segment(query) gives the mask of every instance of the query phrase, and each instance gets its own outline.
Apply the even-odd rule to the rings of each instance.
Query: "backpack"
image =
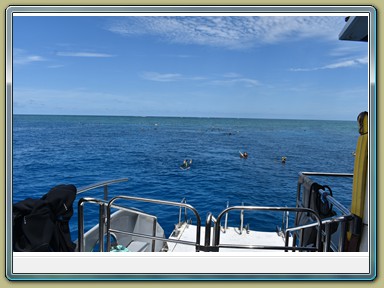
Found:
[[[304,206],[313,210],[318,213],[321,219],[329,218],[334,216],[337,214],[333,209],[333,205],[324,199],[318,190],[322,190],[331,196],[334,196],[330,187],[325,185],[323,186],[317,183],[313,182],[310,186],[309,190],[304,192],[305,194],[303,197]],[[316,242],[317,229],[314,227],[309,228],[302,229],[302,240],[303,238],[302,246],[315,246]],[[316,222],[315,217],[311,214],[307,212],[299,212],[298,215],[298,225],[303,225],[308,224],[312,222]],[[336,232],[338,228],[338,223],[331,223],[330,228],[330,235]],[[322,249],[322,247],[319,248]]]
[[[18,252],[74,252],[76,245],[71,240],[69,222],[73,214],[73,203],[76,197],[77,190],[75,186],[71,184],[69,185],[59,185],[52,188],[49,192],[39,199],[28,198],[13,205],[12,215],[13,219],[13,251]]]

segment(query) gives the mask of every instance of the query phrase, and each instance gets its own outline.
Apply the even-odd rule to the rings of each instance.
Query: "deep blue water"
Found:
[[[354,152],[358,135],[356,122],[350,121],[269,120],[259,119],[176,118],[158,117],[53,116],[14,115],[13,120],[13,203],[29,197],[39,198],[57,184],[74,184],[79,188],[96,182],[118,178],[129,177],[128,182],[110,187],[111,195],[122,194],[180,202],[185,197],[188,203],[196,208],[204,221],[208,211],[217,216],[226,206],[227,201],[232,205],[295,206],[298,175],[299,171],[353,172]],[[159,220],[166,232],[170,233],[178,219],[178,208],[141,204],[136,207],[158,215]],[[323,179],[321,184],[332,184],[334,196],[348,207],[351,197],[352,180],[342,181],[340,185]],[[246,221],[253,228],[269,231],[275,229],[263,218],[249,215]],[[77,238],[77,204],[71,222],[72,238]],[[194,160],[190,169],[183,171],[178,167],[186,157]],[[86,220],[86,228],[97,220],[95,208]],[[249,159],[241,159],[238,151],[248,151]],[[287,162],[283,165],[280,160],[282,156],[287,156]],[[280,225],[280,215],[272,218]],[[93,196],[89,192],[80,196]],[[103,197],[101,190],[96,196]],[[237,215],[229,217],[238,220]]]

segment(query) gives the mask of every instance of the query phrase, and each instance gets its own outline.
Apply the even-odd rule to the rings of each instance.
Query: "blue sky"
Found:
[[[104,115],[217,117],[354,120],[360,112],[368,109],[368,43],[337,40],[344,25],[344,16],[265,16],[229,16],[150,17],[144,16],[14,16],[13,21],[13,110],[15,114]]]

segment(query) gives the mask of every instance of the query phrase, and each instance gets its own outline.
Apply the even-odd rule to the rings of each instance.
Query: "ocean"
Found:
[[[295,206],[297,188],[298,172],[305,171],[353,173],[354,152],[358,135],[357,123],[352,121],[288,120],[204,118],[92,116],[57,116],[13,115],[12,197],[14,203],[29,197],[39,198],[55,186],[61,184],[73,184],[78,188],[101,181],[128,177],[128,182],[110,186],[109,191],[112,196],[120,194],[179,202],[184,198],[197,210],[204,222],[208,211],[217,216],[226,206],[228,201],[230,205],[281,206]],[[156,213],[159,222],[168,235],[177,223],[179,208],[140,203],[136,207],[150,213]],[[352,179],[335,180],[321,178],[318,183],[330,185],[336,198],[348,208],[351,200]],[[249,224],[251,229],[274,231],[276,225],[281,224],[281,215],[269,215],[265,217],[246,215],[245,224]],[[77,200],[81,197],[103,196],[103,190],[98,188],[96,195],[88,192],[77,196],[75,211],[70,223],[72,239],[77,239]],[[86,229],[97,223],[97,208],[85,206],[89,214],[84,221]],[[190,170],[179,169],[184,159],[193,159]],[[229,223],[238,223],[239,215],[230,213]],[[239,151],[248,153],[248,159],[239,158]],[[285,165],[280,161],[283,156],[287,159]]]

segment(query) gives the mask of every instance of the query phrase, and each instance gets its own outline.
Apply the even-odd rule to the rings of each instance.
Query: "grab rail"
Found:
[[[99,248],[102,252],[104,241],[104,227],[103,223],[105,219],[105,206],[108,199],[108,185],[124,182],[128,181],[128,178],[119,178],[121,179],[116,179],[104,181],[99,182],[82,187],[77,189],[76,195],[78,195],[91,190],[102,187],[104,188],[104,201],[100,199],[90,198],[89,197],[85,198],[81,198],[78,202],[78,248],[79,252],[84,251],[84,207],[83,207],[85,203],[93,203],[99,205],[99,239],[100,243]]]
[[[78,252],[84,252],[85,247],[84,238],[84,204],[87,203],[91,203],[98,204],[99,206],[99,241],[100,245],[99,246],[99,252],[103,252],[104,242],[104,227],[103,223],[105,218],[105,209],[106,202],[102,200],[98,199],[90,198],[81,198],[78,203]]]
[[[100,245],[99,246],[99,252],[104,252],[104,238],[105,230],[106,212],[105,208],[107,207],[108,202],[104,200],[100,199],[92,198],[81,198],[78,203],[78,252],[84,252],[85,248],[84,237],[84,204],[89,203],[95,204],[99,205],[99,237],[98,235]],[[151,218],[156,218],[155,220],[157,221],[157,217],[144,212],[129,208],[120,206],[112,205],[113,208],[130,212],[137,214],[135,215],[140,215]],[[112,232],[118,232],[117,230]]]
[[[104,187],[104,200],[108,201],[108,185],[124,182],[128,181],[128,178],[119,178],[121,179],[116,179],[112,180],[104,181],[89,185],[82,187],[77,190],[77,195],[85,192],[91,190],[101,187]]]
[[[205,241],[204,243],[205,247],[209,247],[211,244],[211,235],[212,221],[215,227],[217,223],[217,219],[213,216],[211,212],[209,212],[206,219],[205,230]],[[214,235],[213,236],[214,238]]]
[[[129,196],[116,196],[109,201],[107,207],[107,250],[110,251],[110,241],[111,225],[110,221],[111,217],[111,208],[114,202],[119,199],[135,201],[146,202],[150,203],[166,205],[179,207],[183,207],[190,210],[195,214],[197,223],[196,236],[196,243],[187,243],[191,245],[195,245],[196,249],[196,252],[200,251],[200,240],[201,220],[199,215],[196,209],[192,206],[188,204],[181,202],[182,203],[154,199],[137,197]],[[163,239],[155,236],[139,235],[142,237],[154,240],[164,240],[169,241],[168,239]],[[132,232],[127,232],[130,233]]]
[[[108,185],[127,181],[127,178],[121,178],[97,183],[78,189],[78,194],[104,186],[104,200],[91,198],[83,198],[79,200],[78,207],[79,211],[78,224],[78,243],[79,251],[84,251],[84,209],[83,207],[85,203],[93,203],[99,205],[99,249],[103,252],[104,242],[104,236],[107,232],[107,252],[111,249],[111,232],[119,232],[148,239],[152,239],[152,252],[155,246],[155,240],[160,240],[168,242],[172,242],[195,246],[197,251],[219,251],[219,248],[230,248],[269,249],[290,250],[319,251],[321,247],[322,236],[325,236],[325,251],[329,250],[330,245],[332,245],[330,236],[326,233],[330,231],[330,225],[335,222],[341,222],[341,236],[339,239],[338,251],[343,251],[344,240],[347,221],[352,220],[352,213],[340,203],[330,195],[324,193],[324,197],[343,214],[340,216],[323,219],[312,209],[301,207],[292,208],[286,207],[235,206],[231,207],[227,204],[227,208],[218,215],[217,220],[210,212],[207,216],[205,227],[205,243],[200,246],[201,224],[201,219],[196,209],[192,206],[186,203],[185,198],[180,202],[175,202],[145,198],[126,196],[119,196],[112,198],[108,203],[105,197],[108,197]],[[144,213],[154,218],[153,231],[152,235],[148,235],[111,229],[111,208],[115,208],[133,211],[125,207],[113,205],[119,199],[130,201],[138,201],[179,207],[179,226],[182,218],[182,212],[184,209],[184,221],[186,218],[187,210],[191,210],[197,219],[196,242],[167,239],[156,236],[157,217]],[[228,212],[233,210],[240,210],[240,232],[244,224],[243,212],[247,210],[280,211],[287,213],[291,211],[296,212],[306,212],[314,215],[314,222],[300,226],[296,223],[295,227],[289,228],[288,219],[286,219],[286,227],[281,231],[285,237],[285,246],[241,245],[220,244],[221,221],[225,214],[225,222],[223,234],[225,233],[228,219]],[[317,227],[316,243],[316,247],[295,247],[297,232],[310,227]],[[297,199],[300,199],[301,186],[305,181],[309,181],[307,176],[346,177],[354,176],[352,174],[341,173],[301,172],[298,184]],[[289,241],[290,233],[293,233],[293,246],[289,247]],[[325,227],[325,235],[321,234],[324,233],[323,226]],[[213,238],[213,244],[210,243]]]
[[[182,208],[184,207],[180,206],[179,210],[179,214],[178,227],[180,227],[182,222],[181,220],[182,216]],[[186,210],[187,211],[185,207],[184,209],[184,222],[188,221],[187,220],[187,214]],[[184,198],[181,200],[181,204],[182,203],[186,204],[187,202],[186,203],[186,198]]]
[[[300,172],[299,175],[313,176],[317,176],[334,177],[353,177],[353,174],[351,173],[341,173],[323,172]]]
[[[185,198],[179,203],[167,201],[126,196],[119,196],[112,198],[108,203],[108,185],[128,181],[128,178],[121,178],[112,180],[104,181],[82,187],[77,190],[77,195],[97,188],[104,187],[104,199],[88,198],[81,198],[78,202],[78,251],[82,253],[85,249],[84,228],[84,203],[91,203],[99,205],[99,251],[104,252],[104,235],[107,231],[107,250],[109,251],[111,248],[110,238],[111,232],[116,232],[144,238],[152,239],[152,252],[154,248],[156,240],[164,240],[164,239],[156,236],[157,217],[146,213],[130,209],[126,207],[118,206],[112,203],[118,199],[122,199],[147,202],[166,205],[176,206],[180,207],[179,222],[181,221],[182,208],[184,208],[184,217],[186,220],[187,209],[192,210],[196,217],[197,222],[196,241],[195,243],[186,241],[166,239],[169,242],[173,242],[188,245],[194,245],[197,252],[204,248],[200,244],[200,234],[201,220],[197,210],[186,202]],[[110,225],[111,219],[111,207],[122,210],[133,211],[138,214],[148,216],[154,219],[153,228],[153,235],[149,236],[144,234],[122,231],[115,229],[111,229]],[[105,232],[105,222],[108,226]]]
[[[308,208],[288,207],[274,207],[252,206],[233,206],[227,208],[220,213],[217,218],[217,222],[214,230],[215,234],[214,243],[214,248],[217,252],[219,248],[237,248],[260,249],[267,249],[286,250],[284,251],[293,250],[319,251],[321,246],[321,236],[320,231],[322,231],[322,223],[319,215],[313,210]],[[230,211],[236,210],[245,211],[243,210],[253,211],[282,211],[305,212],[313,214],[317,222],[312,224],[303,226],[286,229],[285,234],[285,246],[276,246],[254,245],[244,245],[220,244],[220,228],[221,218]],[[288,244],[289,232],[292,231],[299,230],[313,226],[318,226],[318,230],[316,240],[316,247],[289,247]]]

